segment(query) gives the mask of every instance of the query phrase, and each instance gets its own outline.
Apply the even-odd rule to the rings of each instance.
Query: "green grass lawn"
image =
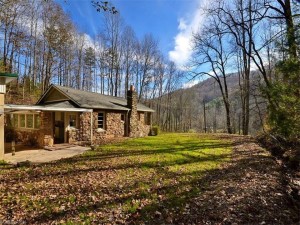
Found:
[[[88,151],[83,155],[50,163],[18,168],[12,168],[7,165],[0,165],[0,221],[24,221],[30,223],[53,222],[71,224],[75,223],[112,222],[126,223],[131,221],[135,222],[135,216],[144,222],[149,223],[159,217],[161,212],[171,216],[184,210],[187,200],[200,194],[202,189],[206,184],[202,177],[212,170],[218,169],[222,163],[229,159],[231,153],[232,145],[229,141],[217,139],[212,136],[193,134],[162,134],[157,136],[135,139],[130,139],[121,143],[104,145],[93,151]]]

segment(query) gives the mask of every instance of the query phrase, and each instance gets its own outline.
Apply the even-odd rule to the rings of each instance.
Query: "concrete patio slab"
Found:
[[[76,146],[68,148],[59,150],[60,151],[50,151],[42,149],[31,150],[15,152],[17,153],[13,157],[11,153],[4,154],[4,160],[9,163],[16,164],[20,162],[29,161],[33,163],[41,163],[48,162],[65,158],[73,157],[73,156],[81,154],[90,149],[89,147]]]

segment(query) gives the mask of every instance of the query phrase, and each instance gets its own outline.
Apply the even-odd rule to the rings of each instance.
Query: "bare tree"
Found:
[[[194,49],[195,53],[192,63],[194,77],[201,76],[211,77],[215,80],[219,87],[222,95],[223,101],[226,111],[226,116],[227,132],[232,134],[231,121],[231,112],[228,87],[227,86],[227,78],[228,74],[226,71],[228,68],[233,53],[228,46],[226,42],[228,37],[227,33],[223,29],[221,23],[218,21],[216,16],[212,15],[205,25],[202,30],[194,35]],[[209,66],[211,72],[205,72],[201,69],[204,65]]]
[[[112,95],[117,96],[120,85],[120,81],[121,77],[120,71],[121,61],[120,63],[121,57],[121,34],[122,30],[123,22],[119,14],[115,14],[107,13],[105,14],[104,25],[104,32],[106,40],[106,48],[107,54],[110,60],[109,61],[109,81],[108,79],[109,93]]]
[[[135,50],[137,40],[134,32],[132,28],[128,26],[126,26],[122,34],[122,62],[123,68],[125,75],[125,92],[125,96],[127,95],[127,91],[129,88],[129,84],[131,80],[132,82],[132,76],[134,68],[134,57],[136,49]]]
[[[153,68],[155,64],[155,57],[158,52],[158,43],[151,34],[146,34],[143,38],[140,44],[140,51],[138,52],[139,56],[138,61],[139,66],[136,83],[137,83],[139,94],[138,92],[138,97],[140,101],[145,95],[145,90],[152,78],[152,74],[151,73]]]

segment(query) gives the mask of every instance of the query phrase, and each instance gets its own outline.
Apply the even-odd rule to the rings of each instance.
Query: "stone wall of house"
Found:
[[[67,142],[70,144],[80,144],[81,139],[80,138],[80,130],[75,128],[71,128],[73,129],[69,129],[67,132]]]
[[[108,138],[111,137],[123,137],[125,133],[125,122],[121,120],[121,117],[122,113],[117,113],[109,112],[111,113],[106,113],[106,135]]]
[[[128,123],[129,121],[129,137],[140,137],[138,117],[137,106],[138,101],[137,97],[137,93],[135,92],[133,87],[131,87],[129,91],[128,89],[127,96],[127,107],[131,108],[130,109]]]
[[[98,111],[92,113],[93,117],[92,119],[93,129],[93,137],[92,144],[101,144],[106,142],[114,138],[124,137],[125,131],[125,122],[121,120],[122,112],[105,112],[105,129],[98,128]],[[91,128],[90,130],[91,122],[91,113],[82,113],[80,116],[80,126],[78,130],[74,129],[68,131],[69,143],[79,144],[83,145],[90,144]]]
[[[93,140],[93,144],[101,144],[115,138],[124,137],[124,121],[121,120],[121,117],[122,113],[120,112],[105,112],[105,129],[98,128],[98,112],[96,111],[97,112],[93,112]]]
[[[139,112],[138,128],[137,131],[138,137],[144,137],[149,135],[150,131],[150,125],[145,124],[145,113],[143,112]]]
[[[78,128],[72,128],[67,131],[67,138],[66,142],[73,144],[83,145],[98,144],[106,143],[115,138],[120,138],[126,136],[126,129],[124,120],[127,114],[125,111],[105,111],[105,129],[98,128],[98,111],[92,113],[93,134],[92,143],[91,142],[91,112],[86,112],[80,113],[79,117],[79,121]],[[53,119],[53,112],[40,112],[40,118],[41,124],[40,129],[18,129],[16,132],[16,140],[23,142],[24,144],[37,145],[41,147],[46,146],[51,146],[54,144],[53,127],[54,124]],[[134,110],[130,118],[132,122],[130,126],[130,137],[140,137],[147,136],[150,130],[150,126],[145,124],[144,113]],[[124,118],[122,119],[122,113]],[[136,106],[134,106],[136,110]]]
[[[106,130],[104,129],[98,129],[98,112],[93,112],[93,139],[92,144],[98,144],[96,145],[103,143],[105,141],[106,137]]]
[[[92,114],[93,133],[92,144],[90,140],[91,132],[91,113],[85,112],[80,114],[79,125],[79,129],[72,129],[68,131],[68,142],[72,144],[86,145],[93,144],[99,145],[110,141],[115,138],[119,138],[124,137],[126,133],[125,121],[123,121],[121,116],[123,113],[125,118],[127,112],[109,111],[105,112],[105,129],[98,128],[98,115],[98,111],[94,111]],[[145,125],[145,114],[142,112],[138,113],[137,111],[134,115],[135,124],[131,126],[134,131],[133,133],[131,129],[131,137],[143,137],[148,135],[150,131],[150,125]],[[104,111],[99,111],[100,112]]]
[[[53,146],[54,142],[53,131],[53,119],[52,112],[41,112],[40,115],[40,119],[41,123],[40,132],[41,137],[39,140],[39,145],[42,146]]]
[[[77,144],[86,145],[91,144],[90,137],[91,139],[91,128],[90,130],[91,124],[91,113],[89,112],[84,112],[80,114],[79,119],[79,129],[72,132],[73,133],[72,138],[73,143]]]
[[[19,129],[15,131],[15,140],[16,142],[20,142],[24,144],[25,145],[33,146],[37,146],[42,147],[43,145],[43,136],[39,129],[38,130],[28,129],[24,130]]]

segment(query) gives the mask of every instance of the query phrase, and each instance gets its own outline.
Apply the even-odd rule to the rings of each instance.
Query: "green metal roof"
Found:
[[[5,79],[5,83],[9,83],[10,82],[18,77],[18,74],[12,73],[0,72],[0,79],[3,79],[1,80]]]
[[[17,78],[18,76],[18,74],[12,73],[6,73],[0,72],[0,76],[3,77],[12,77]]]

